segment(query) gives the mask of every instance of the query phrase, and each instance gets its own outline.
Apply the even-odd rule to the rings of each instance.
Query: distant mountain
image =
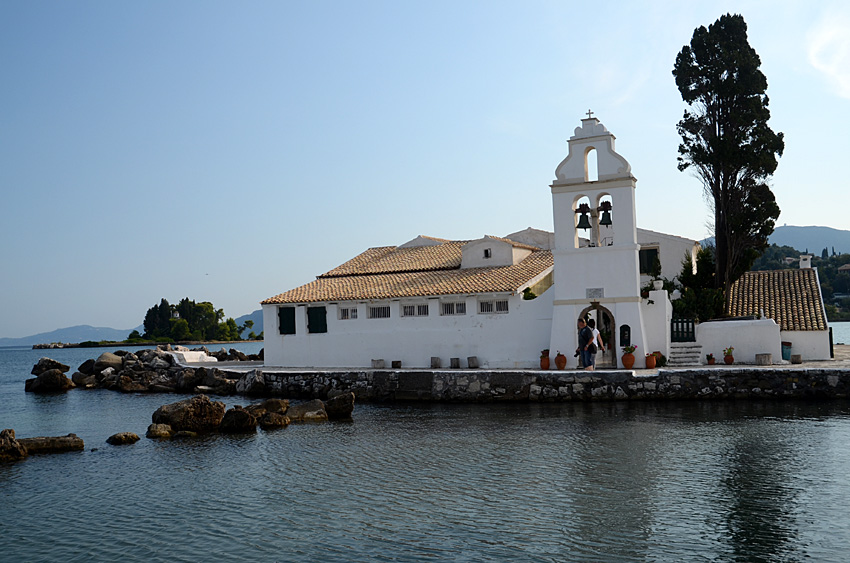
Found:
[[[850,230],[842,230],[829,227],[815,226],[785,226],[776,227],[769,239],[769,243],[781,246],[790,246],[802,252],[807,251],[815,256],[819,256],[826,247],[830,256],[834,249],[837,254],[850,253]]]
[[[89,325],[78,325],[71,327],[63,328],[30,336],[18,338],[0,338],[0,346],[30,346],[35,344],[59,342],[66,343],[77,343],[87,341],[123,341],[135,329],[117,329],[105,327],[93,327]],[[138,326],[135,330],[144,331],[143,326]]]
[[[249,329],[242,333],[242,338],[247,338],[249,333],[252,331],[258,334],[263,331],[263,318],[262,309],[259,309],[249,314],[241,316],[235,319],[235,321],[238,326],[242,326],[246,320],[252,320],[254,323],[253,328]]]
[[[798,250],[802,253],[808,249],[810,254],[820,256],[824,248],[828,248],[828,252],[831,256],[834,249],[837,254],[850,253],[850,230],[842,230],[829,227],[815,226],[794,226],[784,225],[776,228],[769,238],[769,244],[775,244],[779,246],[789,246]],[[714,245],[714,237],[709,237],[700,241],[701,246]]]

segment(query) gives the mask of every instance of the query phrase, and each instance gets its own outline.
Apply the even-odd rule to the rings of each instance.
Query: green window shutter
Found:
[[[327,317],[325,305],[320,307],[307,307],[308,333],[327,333]]]
[[[295,307],[279,307],[278,313],[279,317],[279,330],[281,335],[292,334],[296,334],[295,323]]]

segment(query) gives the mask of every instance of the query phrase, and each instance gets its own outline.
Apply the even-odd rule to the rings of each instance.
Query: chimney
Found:
[[[812,255],[805,254],[800,256],[800,269],[811,269],[811,265]]]

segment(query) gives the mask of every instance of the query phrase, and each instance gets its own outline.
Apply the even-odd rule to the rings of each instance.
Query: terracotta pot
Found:
[[[625,369],[632,369],[635,361],[635,356],[631,353],[624,353],[622,357],[622,362]]]
[[[710,365],[715,365],[716,361],[715,358],[711,358],[707,360],[707,364]]]
[[[550,357],[548,356],[544,356],[540,358],[540,369],[543,370],[549,370],[550,366]]]
[[[559,370],[564,370],[566,366],[567,360],[566,356],[564,355],[558,355],[555,359],[556,368]]]
[[[646,369],[654,369],[656,366],[656,356],[654,355],[648,355],[645,359]]]
[[[734,363],[734,357],[731,355],[726,355],[725,357],[724,355],[724,360],[725,364],[729,365]]]

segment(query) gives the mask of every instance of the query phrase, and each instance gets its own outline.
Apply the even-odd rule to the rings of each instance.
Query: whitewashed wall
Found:
[[[779,326],[771,319],[756,320],[723,321],[703,322],[696,326],[696,333],[697,343],[702,346],[703,360],[705,354],[712,353],[718,363],[723,363],[723,350],[730,346],[734,347],[733,355],[736,363],[755,364],[755,354],[770,353],[774,363],[780,363],[781,357],[781,340]]]
[[[307,334],[305,306],[296,308],[296,335],[280,335],[278,327],[278,305],[264,305],[265,365],[270,366],[297,367],[370,367],[372,359],[384,359],[388,368],[393,360],[400,360],[403,367],[430,367],[431,356],[441,357],[443,367],[448,367],[451,357],[461,358],[461,367],[466,367],[468,356],[477,356],[481,367],[500,368],[531,368],[539,365],[540,351],[549,347],[554,292],[550,290],[529,302],[517,295],[509,296],[509,314],[478,314],[478,296],[465,296],[467,315],[440,316],[440,299],[390,301],[391,319],[367,319],[367,303],[358,303],[358,319],[338,320],[338,305],[327,305],[328,333]],[[401,317],[401,305],[427,302],[429,306],[429,317]],[[349,302],[339,306],[351,306]]]
[[[646,354],[656,351],[660,351],[668,358],[670,354],[670,341],[671,331],[670,326],[672,318],[673,309],[666,290],[654,290],[649,292],[649,298],[642,301],[641,310],[644,323],[646,349],[637,351],[636,357],[640,358]],[[643,368],[643,360],[638,359],[635,365]]]
[[[828,331],[781,331],[781,340],[792,343],[791,350],[791,354],[800,354],[803,360],[830,360],[829,339]]]

